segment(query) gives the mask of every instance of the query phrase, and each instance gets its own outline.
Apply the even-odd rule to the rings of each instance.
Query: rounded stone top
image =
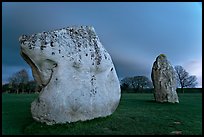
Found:
[[[62,35],[66,33],[68,33],[70,35],[74,34],[75,35],[87,35],[87,33],[89,33],[95,36],[96,34],[95,30],[93,26],[82,25],[80,26],[69,26],[64,28],[52,30],[50,31],[43,31],[39,33],[34,34],[27,36],[29,35],[21,35],[19,38],[19,42],[22,43],[26,41],[36,41],[36,39],[40,38],[42,39],[47,36],[53,36],[58,37],[56,36]]]
[[[161,54],[155,59],[158,60],[167,60],[167,56],[165,54]]]
[[[160,54],[159,57],[166,57],[166,55],[164,54]]]

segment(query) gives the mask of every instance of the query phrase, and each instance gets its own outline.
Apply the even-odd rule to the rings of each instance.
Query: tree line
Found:
[[[145,76],[134,76],[132,77],[126,77],[121,80],[120,85],[121,83],[121,88],[123,92],[144,92],[144,90],[148,89],[152,89],[153,87],[153,85],[151,81]]]
[[[21,70],[15,73],[10,77],[8,79],[9,83],[7,83],[3,85],[2,86],[2,92],[11,93],[34,93],[39,92],[39,89],[37,84],[36,81],[33,80],[29,81],[29,77],[28,72],[24,69]]]
[[[145,76],[136,76],[132,77],[126,77],[121,80],[121,88],[123,91],[127,91],[127,92],[131,90],[134,92],[142,92],[146,91],[151,92],[154,90],[146,90],[148,89],[152,89],[153,87],[152,81],[150,80]],[[181,66],[178,65],[174,67],[176,73],[177,79],[177,87],[179,87],[181,88],[181,92],[184,93],[184,88],[195,88],[198,83],[197,81],[197,77],[195,75],[191,75]]]
[[[29,81],[29,77],[28,72],[24,69],[21,70],[15,73],[8,79],[9,83],[2,85],[2,90],[3,92],[12,93],[35,93],[40,91],[40,88],[34,80]],[[152,92],[153,86],[152,82],[148,77],[144,76],[134,76],[132,77],[127,77],[123,78],[120,82],[122,92],[133,92],[137,93],[148,92]],[[178,87],[180,87],[182,92],[184,93],[184,88],[195,88],[198,83],[197,84],[197,80],[196,76],[192,75],[188,75],[190,74],[181,66],[175,66],[175,70],[177,77],[178,82]]]

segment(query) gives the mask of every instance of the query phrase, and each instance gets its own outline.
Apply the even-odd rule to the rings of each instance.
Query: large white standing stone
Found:
[[[153,65],[152,70],[151,76],[154,87],[154,97],[157,102],[164,102],[179,103],[179,102],[176,90],[177,88],[177,86],[176,73],[174,69],[170,63],[167,59],[167,58],[164,54],[160,54],[156,59],[156,60]]]
[[[92,26],[74,26],[53,31],[38,33],[30,36],[22,35],[19,39],[21,46],[21,54],[28,64],[31,66],[34,78],[41,87],[41,91],[39,97],[31,103],[31,110],[33,118],[38,121],[44,122],[49,125],[57,123],[63,123],[89,120],[94,118],[107,116],[113,113],[116,109],[119,103],[121,95],[120,85],[111,57],[102,45]]]

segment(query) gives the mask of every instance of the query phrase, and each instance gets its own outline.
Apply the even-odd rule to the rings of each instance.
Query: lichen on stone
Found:
[[[27,36],[23,35],[19,39],[21,46],[22,55],[32,68],[34,79],[40,83],[40,92],[39,97],[42,101],[34,100],[31,106],[32,117],[37,121],[44,122],[49,125],[60,123],[72,122],[89,120],[94,118],[107,116],[113,113],[119,104],[121,94],[120,89],[120,84],[112,61],[110,56],[101,43],[93,27],[89,26],[72,26],[66,28],[34,34],[35,35]]]
[[[166,55],[164,54],[160,54],[159,57],[165,57],[166,59]]]

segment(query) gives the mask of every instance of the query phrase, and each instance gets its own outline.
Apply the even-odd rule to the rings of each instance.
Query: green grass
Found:
[[[30,103],[39,95],[33,94],[2,94],[2,135],[13,134],[50,134],[70,134],[74,135],[81,134],[79,135],[110,134],[126,134],[130,135],[134,134],[139,135],[161,135],[173,134],[170,132],[177,131],[181,131],[185,135],[202,135],[202,94],[199,93],[195,94],[179,94],[180,104],[162,103],[158,103],[154,102],[152,94],[137,94],[127,93],[122,95],[120,103],[116,111],[110,116],[103,118],[99,118],[92,120],[83,122],[79,122],[67,124],[59,124],[51,126],[41,123],[37,122],[33,120],[30,111]],[[175,122],[179,122],[179,124],[173,123]]]

